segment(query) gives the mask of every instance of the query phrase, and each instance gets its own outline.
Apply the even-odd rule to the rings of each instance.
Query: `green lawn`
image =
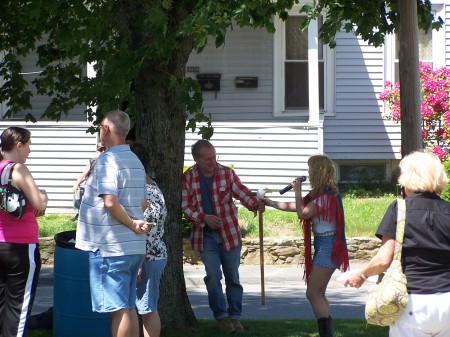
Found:
[[[48,214],[37,218],[39,225],[39,237],[49,237],[53,236],[58,233],[65,231],[74,230],[76,229],[76,221],[69,220],[75,215],[73,214],[63,214],[55,213],[53,214]]]
[[[373,236],[387,208],[395,199],[393,195],[376,198],[343,198],[346,223],[346,231],[347,237],[364,236]],[[263,216],[265,237],[290,236],[302,236],[301,232],[301,228],[295,212],[287,212],[276,210],[271,208],[267,208]],[[38,218],[39,226],[39,237],[51,236],[63,231],[76,229],[76,221],[70,221],[74,214],[50,214]],[[254,217],[254,214],[243,208],[239,209],[239,218],[242,230],[243,236],[249,238],[258,237],[259,229],[259,223],[258,216]]]
[[[246,331],[238,336],[255,337],[318,337],[317,322],[313,320],[241,320]],[[388,334],[388,328],[374,326],[366,324],[365,320],[349,319],[333,319],[334,325],[335,337],[386,337]],[[169,331],[165,328],[162,332],[161,337],[223,337],[230,336],[230,334],[218,332],[216,320],[199,320],[198,326],[189,331]],[[53,337],[53,330],[35,330],[26,334],[26,337]]]
[[[346,228],[347,237],[364,236],[373,236],[387,208],[396,198],[393,196],[385,196],[377,198],[343,198],[343,202],[345,214]],[[267,208],[263,216],[264,232],[264,237],[283,236],[302,236],[299,221],[295,212],[285,212]],[[258,237],[259,229],[259,221],[258,217],[254,217],[253,213],[245,209],[239,209],[239,217],[244,237]]]
[[[242,320],[242,324],[246,330],[244,333],[239,334],[240,336],[257,337],[318,337],[317,324],[315,320]],[[334,327],[335,337],[386,337],[388,334],[388,329],[374,326],[370,326],[366,324],[365,320],[345,319],[333,319]],[[191,332],[173,333],[164,331],[161,335],[163,337],[179,337],[183,336],[202,337],[221,337],[230,336],[230,334],[217,332],[217,323],[212,320],[200,320],[197,328]]]

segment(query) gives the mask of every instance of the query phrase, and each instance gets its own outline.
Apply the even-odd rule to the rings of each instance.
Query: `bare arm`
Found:
[[[126,211],[124,207],[120,204],[118,199],[115,195],[103,194],[102,197],[104,201],[105,206],[116,219],[125,226],[134,232],[138,234],[143,234],[147,232],[149,228],[145,220],[136,220],[131,218]]]
[[[262,200],[267,206],[272,207],[277,209],[291,212],[295,212],[296,210],[295,202],[287,202],[275,201],[271,199],[264,197]]]
[[[359,288],[364,282],[366,278],[374,275],[378,275],[386,271],[389,267],[393,261],[395,244],[395,239],[388,237],[383,236],[381,246],[377,254],[358,272],[351,273],[343,285],[347,286]]]
[[[301,187],[302,182],[296,179],[291,183],[294,189],[295,195],[295,202],[288,202],[274,201],[268,198],[262,198],[266,205],[277,209],[292,212],[297,212],[298,218],[301,219],[308,219],[313,217],[315,213],[315,205],[311,202],[306,205],[303,204],[303,200]]]
[[[145,212],[147,208],[149,205],[148,206],[148,201],[145,199],[142,203],[141,207],[143,212]]]
[[[89,162],[85,167],[82,173],[77,179],[73,187],[73,191],[75,192],[78,188],[81,183],[86,180],[89,172],[91,168],[91,162]]]
[[[27,166],[23,164],[17,163],[14,167],[12,175],[12,185],[16,187],[21,190],[32,207],[38,211],[43,211],[47,208],[48,198],[46,191],[38,188]]]
[[[302,194],[302,182],[297,179],[295,179],[292,183],[293,188],[295,193],[295,201],[296,199],[295,205],[297,214],[299,219],[308,219],[312,218],[315,214],[315,204],[312,202],[310,202],[306,205],[304,205]]]

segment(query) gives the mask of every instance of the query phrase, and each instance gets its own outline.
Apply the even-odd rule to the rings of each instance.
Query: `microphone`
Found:
[[[286,187],[279,191],[279,192],[281,195],[292,189],[294,187],[290,184],[286,186]],[[302,182],[306,181],[307,177],[305,176],[301,176],[297,178],[298,180]]]

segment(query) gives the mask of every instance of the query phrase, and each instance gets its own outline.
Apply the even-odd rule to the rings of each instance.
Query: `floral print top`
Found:
[[[167,251],[166,246],[163,240],[164,232],[164,225],[167,214],[167,210],[164,197],[160,189],[154,181],[150,183],[146,184],[148,206],[144,213],[146,221],[153,222],[155,223],[146,235],[146,258],[150,260],[158,260],[167,258]]]

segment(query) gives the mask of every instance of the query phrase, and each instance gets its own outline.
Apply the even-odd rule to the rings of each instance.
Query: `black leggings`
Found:
[[[21,244],[0,242],[0,337],[20,337],[24,335],[25,331],[26,320],[30,315],[36,291],[41,265],[39,248],[39,244]]]

